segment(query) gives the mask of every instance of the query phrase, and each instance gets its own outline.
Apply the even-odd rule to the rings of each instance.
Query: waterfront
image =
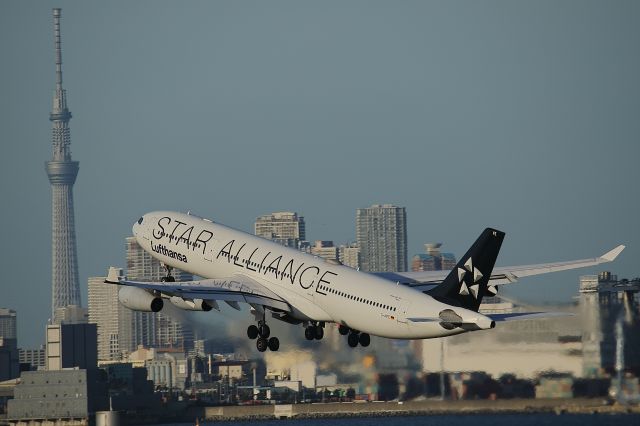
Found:
[[[137,419],[123,418],[123,423],[134,424],[142,423],[153,424],[162,422],[175,423],[195,422],[197,418],[199,423],[232,421],[237,422],[267,422],[274,419],[288,419],[293,422],[302,421],[309,422],[320,421],[341,422],[346,419],[389,418],[404,418],[419,419],[425,417],[433,419],[452,417],[462,417],[467,419],[471,416],[535,416],[539,415],[560,416],[621,416],[626,419],[637,419],[640,414],[640,407],[636,405],[630,406],[611,404],[602,399],[576,398],[578,399],[533,399],[446,401],[431,400],[406,402],[340,403],[231,406],[203,407],[191,406],[179,416],[162,415],[157,412],[155,416]]]
[[[512,426],[516,424],[520,426],[589,426],[593,425],[606,426],[622,426],[640,424],[640,414],[566,414],[537,413],[533,414],[467,414],[378,417],[345,417],[338,419],[333,418],[315,419],[294,419],[286,420],[284,424],[288,426],[333,426],[337,423],[341,425],[358,426],[378,426],[382,420],[386,426],[453,426],[473,424],[475,426]],[[282,425],[284,420],[246,420],[244,421],[232,421],[235,426],[261,426]],[[192,423],[185,423],[172,426],[185,426]],[[202,426],[208,423],[199,423]]]

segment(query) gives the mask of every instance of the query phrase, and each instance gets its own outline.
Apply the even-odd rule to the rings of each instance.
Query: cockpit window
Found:
[[[140,217],[138,221],[136,222],[141,225],[143,221],[143,217]]]

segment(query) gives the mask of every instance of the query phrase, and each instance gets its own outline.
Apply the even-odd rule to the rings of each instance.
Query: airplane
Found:
[[[497,322],[541,318],[565,314],[539,312],[496,314],[483,314],[478,311],[483,297],[497,295],[497,286],[512,283],[523,277],[596,265],[614,260],[626,246],[621,245],[597,258],[532,265],[493,268],[506,233],[490,228],[485,229],[451,271],[368,273],[345,266],[334,260],[326,260],[188,213],[159,211],[146,214],[134,223],[132,231],[140,246],[165,266],[168,274],[159,282],[131,281],[119,274],[119,269],[111,266],[105,283],[120,285],[118,300],[129,309],[150,312],[159,312],[166,301],[182,309],[194,311],[221,310],[218,301],[223,301],[235,310],[241,310],[239,303],[248,303],[255,320],[247,329],[248,338],[255,339],[258,352],[277,351],[281,345],[278,338],[272,335],[266,319],[276,319],[294,325],[303,325],[305,338],[309,340],[322,340],[326,324],[335,323],[351,348],[369,346],[372,335],[391,339],[420,339],[435,338],[494,328]],[[177,282],[171,274],[174,267],[204,278],[200,280]]]

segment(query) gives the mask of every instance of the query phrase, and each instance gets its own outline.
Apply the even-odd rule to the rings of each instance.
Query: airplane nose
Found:
[[[139,228],[142,224],[144,220],[144,217],[140,217],[133,225],[132,228],[132,232],[134,236],[137,236],[138,230]]]

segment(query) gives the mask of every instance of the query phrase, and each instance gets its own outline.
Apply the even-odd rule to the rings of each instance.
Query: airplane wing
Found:
[[[494,268],[488,284],[491,286],[507,284],[516,282],[519,278],[553,272],[593,266],[613,261],[625,248],[625,245],[620,245],[601,256],[594,258],[561,262],[557,262],[517,266],[499,267]],[[423,272],[404,272],[382,273],[374,273],[374,274],[411,287],[423,291],[429,290],[442,282],[450,272],[448,271],[425,271]]]
[[[110,268],[108,276],[104,283],[136,287],[159,292],[166,296],[178,296],[187,300],[198,299],[224,301],[238,310],[237,302],[261,305],[277,309],[286,312],[291,312],[291,306],[282,298],[253,279],[240,274],[228,278],[218,279],[208,279],[192,281],[172,282],[149,282],[131,281],[117,274],[117,268]]]

